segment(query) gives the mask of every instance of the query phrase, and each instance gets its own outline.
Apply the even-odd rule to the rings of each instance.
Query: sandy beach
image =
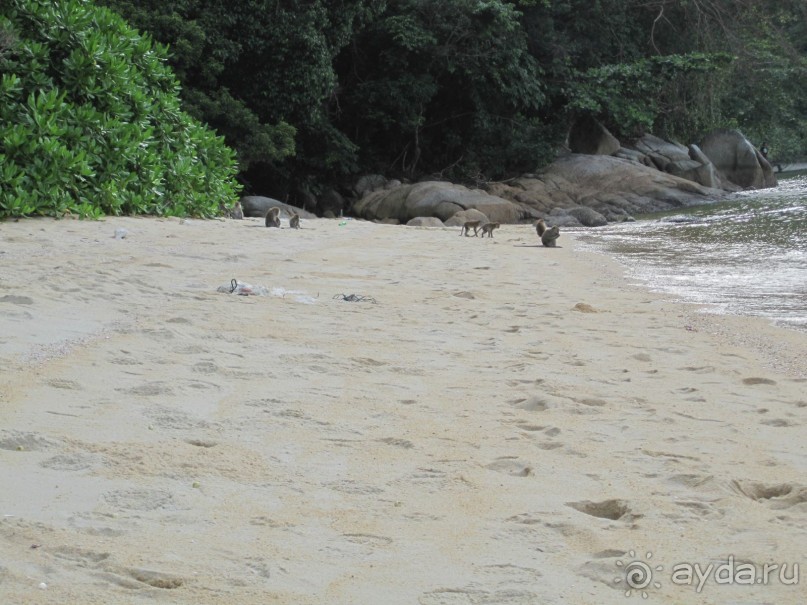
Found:
[[[0,604],[46,604],[546,604],[601,605],[643,602],[673,604],[805,603],[807,593],[807,334],[775,328],[758,319],[712,317],[627,283],[616,261],[577,249],[573,235],[563,233],[557,249],[543,248],[529,225],[505,225],[490,238],[457,237],[459,230],[380,225],[354,220],[303,220],[302,229],[266,229],[261,221],[110,218],[98,222],[40,219],[0,223]],[[263,297],[216,291],[233,279],[268,289]]]

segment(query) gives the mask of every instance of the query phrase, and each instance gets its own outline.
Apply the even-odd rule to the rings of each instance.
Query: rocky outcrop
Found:
[[[564,213],[574,218],[581,225],[587,227],[595,227],[607,225],[608,221],[604,215],[589,207],[583,206],[578,206],[566,209],[565,208]]]
[[[733,183],[743,188],[762,188],[776,186],[777,182],[771,166],[761,154],[738,130],[719,130],[709,134],[700,142],[699,146],[703,153],[726,178]]]
[[[609,220],[626,220],[632,215],[700,204],[725,196],[725,191],[702,186],[696,183],[623,158],[575,154],[571,154],[557,160],[539,174],[522,177],[508,184],[491,184],[487,190],[492,194],[535,209],[540,215],[547,215],[554,209],[568,210],[577,206],[583,206],[593,209]]]
[[[680,144],[662,139],[656,136],[647,134],[625,146],[642,154],[648,158],[653,166],[660,170],[665,171],[665,167],[669,164],[681,161],[690,160],[688,149],[684,146]]]
[[[352,207],[358,217],[378,221],[407,223],[416,217],[436,217],[449,226],[461,225],[468,220],[488,220],[503,223],[532,222],[537,216],[552,217],[552,224],[598,226],[611,222],[630,220],[635,215],[707,203],[744,188],[760,188],[777,185],[771,166],[739,131],[719,131],[706,136],[700,145],[686,146],[648,134],[623,145],[594,118],[581,118],[571,128],[568,139],[569,147],[578,152],[563,156],[537,174],[529,174],[505,183],[490,183],[482,191],[444,182],[430,182],[402,185],[396,181],[393,188],[381,175],[369,175],[358,181],[355,190],[364,194]],[[469,216],[473,209],[483,218]]]
[[[476,209],[481,212],[491,221],[503,223],[516,223],[537,218],[535,210],[516,201],[501,198],[481,190],[473,189],[446,182],[428,181],[414,184],[404,184],[395,188],[372,191],[353,204],[353,212],[357,217],[375,221],[394,219],[402,223],[406,223],[416,217],[436,217],[442,221],[446,221],[462,210]]]
[[[623,144],[611,155],[633,161],[697,183],[706,187],[732,192],[744,189],[769,187],[777,184],[770,164],[739,131],[719,130],[707,135],[699,146],[694,144],[687,146],[649,134]],[[589,133],[587,146],[578,144],[579,149],[592,149],[595,142],[599,140],[596,120],[587,119],[585,129],[578,123],[571,128]],[[608,132],[600,124],[599,129]],[[591,155],[595,151],[585,151]]]

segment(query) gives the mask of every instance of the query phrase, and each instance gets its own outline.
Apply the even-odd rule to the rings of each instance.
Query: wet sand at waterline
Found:
[[[572,236],[562,233],[558,249],[542,248],[531,225],[505,225],[490,238],[458,237],[459,229],[406,228],[355,221],[303,220],[302,229],[266,229],[260,219],[213,221],[112,218],[97,222],[38,220],[0,223],[0,602],[6,604],[349,604],[621,604],[646,592],[654,603],[799,603],[807,597],[807,578],[793,584],[794,564],[807,567],[807,335],[751,319],[709,316],[626,283],[619,266],[606,256],[580,251]],[[686,580],[686,566],[713,569],[732,562],[732,582]],[[266,296],[242,296],[216,291],[233,279],[269,289]],[[781,578],[778,569],[761,581],[764,564],[788,565]],[[643,566],[653,578],[625,577]]]

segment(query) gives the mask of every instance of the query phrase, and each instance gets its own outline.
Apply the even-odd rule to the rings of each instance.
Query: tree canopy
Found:
[[[235,201],[238,188],[234,155],[219,136],[180,110],[179,84],[165,61],[165,49],[135,31],[116,14],[84,0],[3,0],[0,20],[0,217],[40,214],[59,216],[66,214],[94,217],[103,214],[141,214],[213,216]]]
[[[807,154],[807,4],[799,0],[414,0],[96,0],[118,12],[134,26],[168,47],[168,61],[181,85],[182,110],[217,131],[236,152],[242,181],[247,190],[295,202],[294,197],[349,185],[359,174],[379,172],[391,177],[414,179],[432,175],[468,182],[505,178],[547,164],[563,144],[570,122],[580,116],[596,117],[623,140],[651,132],[687,143],[715,128],[739,128],[757,144],[766,139],[777,159]],[[10,56],[0,29],[0,58]],[[6,8],[23,0],[0,0]]]

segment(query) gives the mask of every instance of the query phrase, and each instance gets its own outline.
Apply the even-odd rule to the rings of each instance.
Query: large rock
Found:
[[[519,203],[491,195],[483,191],[472,189],[446,182],[429,181],[412,184],[405,184],[389,190],[372,191],[353,204],[353,213],[360,218],[377,221],[394,218],[404,224],[416,217],[435,217],[445,222],[461,210],[477,209],[492,221],[503,223],[514,223],[534,219],[538,216],[534,210]]]
[[[717,130],[705,136],[698,146],[717,169],[731,182],[743,188],[752,188],[756,189],[776,186],[777,182],[770,165],[747,139],[738,130]]]
[[[623,147],[620,147],[613,155],[617,157],[624,158],[649,167],[655,167],[655,165],[649,156],[637,150]]]
[[[245,217],[264,217],[269,208],[278,207],[289,216],[295,211],[301,218],[316,218],[315,214],[287,204],[272,198],[261,196],[243,196],[240,200],[243,211]]]
[[[635,150],[651,161],[654,166],[660,170],[665,170],[665,167],[671,162],[690,160],[688,149],[684,146],[675,142],[665,140],[651,134],[647,134],[625,147]]]
[[[687,159],[669,162],[664,168],[665,172],[683,178],[690,180],[707,187],[716,188],[721,188],[721,181],[712,163],[708,162],[704,164],[696,160]]]
[[[608,221],[603,215],[592,208],[584,206],[578,206],[566,209],[565,208],[565,213],[575,218],[582,226],[589,227],[596,227],[606,225]]]
[[[620,148],[620,142],[597,120],[589,116],[584,116],[575,121],[569,132],[568,139],[569,148],[574,153],[602,155],[612,155]]]
[[[618,220],[629,220],[630,215],[664,210],[700,204],[719,199],[725,195],[724,191],[700,185],[692,181],[671,175],[626,159],[610,156],[571,154],[558,159],[539,174],[517,179],[508,184],[496,183],[488,187],[489,192],[500,197],[513,200],[536,209],[540,215],[548,214],[555,208],[567,209],[577,206],[587,206],[606,216],[622,217]]]
[[[357,180],[353,188],[356,197],[359,198],[370,192],[384,188],[387,183],[387,179],[383,175],[375,174],[369,174],[361,177]]]
[[[416,217],[410,220],[406,223],[406,226],[420,227],[441,228],[445,227],[444,223],[439,218],[433,217],[429,217],[419,216],[421,217]]]

